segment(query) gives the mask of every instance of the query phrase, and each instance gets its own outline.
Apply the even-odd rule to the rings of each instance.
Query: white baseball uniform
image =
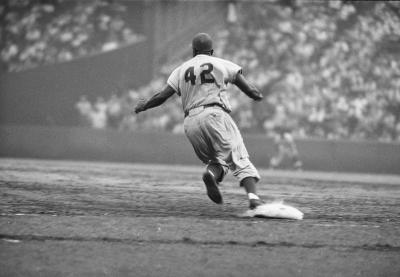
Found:
[[[236,75],[241,72],[241,67],[236,64],[226,60],[208,55],[200,54],[185,62],[173,71],[167,81],[167,84],[174,89],[177,94],[181,97],[183,109],[185,113],[184,127],[185,133],[192,145],[199,159],[206,164],[210,164],[214,163],[222,165],[225,175],[229,168],[233,173],[240,181],[247,177],[251,177],[260,178],[258,172],[249,159],[249,156],[238,128],[228,113],[232,110],[228,100],[226,92],[227,83],[232,83],[236,79]]]

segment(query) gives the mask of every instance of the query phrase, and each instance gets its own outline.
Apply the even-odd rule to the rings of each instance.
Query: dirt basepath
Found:
[[[200,178],[201,168],[154,165],[140,165],[9,159],[0,159],[0,276],[400,276],[400,177],[388,176],[302,172],[261,171],[263,180],[259,187],[260,194],[265,200],[281,199],[305,212],[305,219],[301,221],[253,219],[243,219],[235,216],[246,209],[247,202],[244,194],[232,177],[228,177],[221,188],[225,203],[221,206],[214,205],[206,196]]]

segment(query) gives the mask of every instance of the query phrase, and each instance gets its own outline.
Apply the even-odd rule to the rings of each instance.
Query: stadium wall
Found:
[[[77,126],[80,122],[80,116],[75,107],[81,96],[86,95],[89,100],[95,100],[98,96],[107,98],[114,93],[119,95],[125,87],[138,87],[148,82],[152,77],[152,69],[148,59],[150,54],[146,40],[121,49],[97,55],[59,64],[50,65],[21,72],[9,73],[0,76],[0,124]]]
[[[168,133],[120,132],[109,130],[99,130],[74,127],[16,126],[0,126],[0,157],[15,157],[49,159],[93,160],[121,162],[187,164],[201,165],[185,136]],[[342,141],[310,140],[297,140],[298,148],[306,170],[373,173],[400,174],[400,145],[395,143],[360,142]],[[266,168],[269,164],[269,159],[273,153],[273,142],[263,135],[248,135],[244,138],[253,162],[260,168]]]
[[[159,70],[161,65],[169,61],[179,59],[190,53],[190,42],[194,34],[200,31],[214,33],[222,27],[225,21],[227,2],[222,1],[209,6],[208,2],[198,1],[191,2],[181,1],[127,1],[123,5],[127,7],[129,25],[145,37],[144,41],[119,49],[62,63],[43,66],[24,71],[10,73],[0,72],[0,124],[55,126],[79,126],[82,119],[74,106],[84,94],[92,102],[101,97],[109,99],[110,95],[123,93],[127,88],[136,88],[148,83]]]

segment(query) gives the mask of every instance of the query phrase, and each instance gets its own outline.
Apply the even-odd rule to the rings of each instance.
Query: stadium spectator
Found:
[[[7,71],[19,71],[42,65],[66,61],[84,56],[112,50],[125,45],[135,43],[143,39],[142,35],[137,34],[132,28],[125,23],[124,17],[126,17],[124,4],[105,0],[73,1],[41,1],[37,0],[23,1],[6,0],[0,3],[0,17],[5,16],[0,26],[1,40],[0,44],[1,48],[0,60],[5,63]]]
[[[370,139],[384,141],[400,141],[400,63],[398,59],[400,31],[399,3],[391,1],[324,1],[306,4],[301,1],[275,1],[261,2],[237,1],[227,4],[227,28],[217,34],[216,54],[242,65],[250,81],[266,91],[273,89],[274,91],[262,108],[256,108],[238,93],[231,93],[230,98],[233,108],[232,116],[243,131],[272,132],[273,128],[288,120],[293,129],[293,137],[311,137],[331,139]],[[40,65],[64,61],[116,48],[143,38],[125,23],[126,15],[123,2],[95,1],[8,1],[0,3],[1,31],[1,60],[9,71],[18,71]],[[133,102],[132,93],[146,98],[158,82],[165,82],[167,70],[161,69],[159,76],[149,84],[137,90],[126,89],[124,93],[106,101],[105,123],[95,125],[121,129],[154,128],[179,133],[181,129],[179,103],[160,109],[155,115],[132,120],[127,106]],[[174,61],[163,66],[170,69],[182,61]],[[83,117],[88,117],[89,112],[79,108]],[[256,118],[256,122],[247,120],[252,116]]]

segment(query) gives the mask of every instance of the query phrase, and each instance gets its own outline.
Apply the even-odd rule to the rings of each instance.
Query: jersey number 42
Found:
[[[207,83],[213,83],[214,81],[214,77],[210,74],[213,70],[213,65],[210,63],[205,63],[200,66],[200,75],[199,73],[201,85],[202,84]],[[194,72],[194,65],[186,69],[184,77],[186,82],[189,82],[193,85],[195,85],[196,79],[197,77]]]

